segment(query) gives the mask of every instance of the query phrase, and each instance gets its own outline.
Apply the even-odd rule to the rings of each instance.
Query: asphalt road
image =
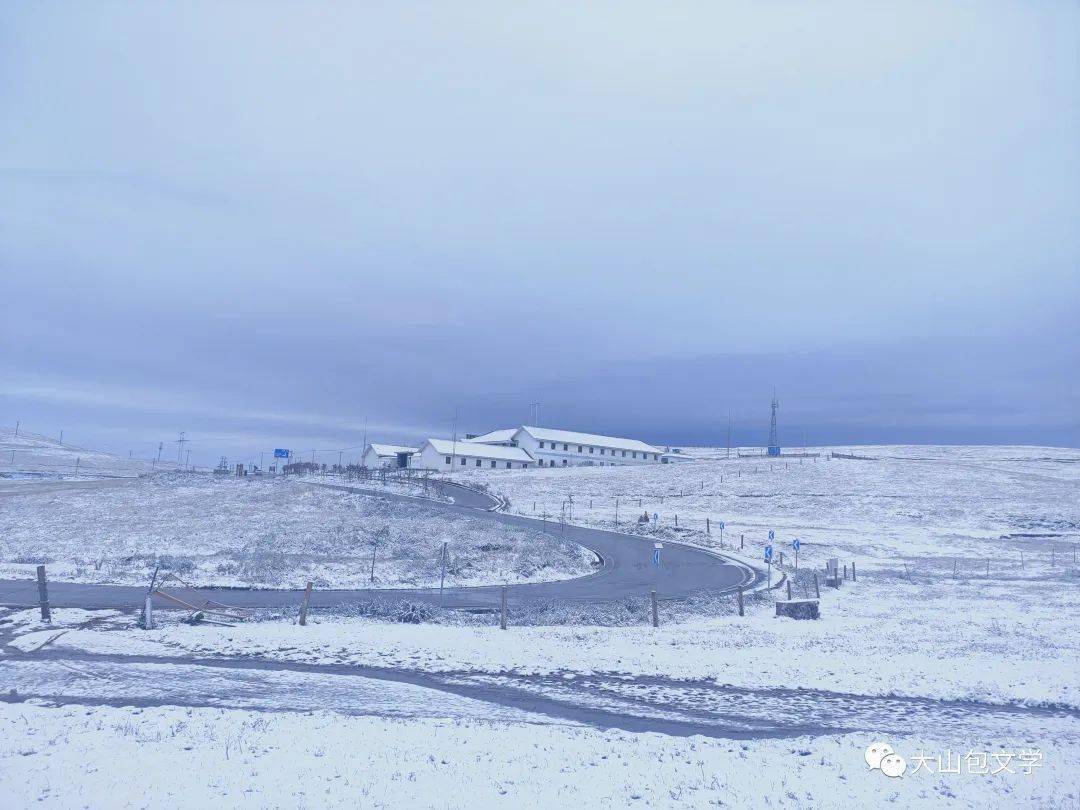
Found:
[[[454,484],[443,483],[443,493],[453,501],[442,505],[444,509],[484,515],[495,522],[512,524],[563,536],[595,552],[603,562],[596,573],[570,580],[509,586],[508,597],[516,601],[529,599],[589,601],[598,602],[645,596],[655,588],[660,599],[677,599],[702,591],[723,592],[754,583],[761,574],[740,563],[688,546],[665,542],[660,566],[652,565],[653,543],[651,539],[492,511],[497,503],[492,497]],[[330,607],[369,600],[374,596],[399,597],[456,608],[492,608],[502,599],[500,586],[447,589],[441,597],[437,589],[343,590],[313,590],[311,607]],[[143,587],[49,582],[49,600],[53,607],[126,608],[141,604],[146,592]],[[183,590],[182,597],[197,605],[209,599],[241,607],[280,607],[299,604],[302,592],[293,590],[210,588]],[[0,580],[0,605],[33,604],[37,599],[35,583],[24,580]],[[329,485],[335,488],[369,494],[363,488]],[[378,492],[377,497],[399,498],[408,497]],[[159,598],[160,607],[170,607]]]

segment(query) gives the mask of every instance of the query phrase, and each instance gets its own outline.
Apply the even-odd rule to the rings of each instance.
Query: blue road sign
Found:
[[[725,523],[724,521],[720,521],[719,523],[719,527],[722,531],[725,527]]]
[[[792,544],[795,551],[799,551],[801,544],[799,538],[795,538]]]
[[[773,547],[770,545],[766,545],[764,552],[764,558],[766,562],[771,562],[773,555]]]
[[[291,452],[287,449],[281,449],[279,448],[274,450],[274,458],[289,458]]]
[[[775,534],[773,530],[768,531],[768,539],[771,541],[775,539]]]

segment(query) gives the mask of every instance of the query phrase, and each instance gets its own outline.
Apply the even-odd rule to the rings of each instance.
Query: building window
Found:
[[[466,465],[467,461],[468,460],[464,457],[462,457],[460,463],[462,466]]]
[[[540,442],[539,443],[539,447],[540,449],[544,449],[545,445],[546,444],[542,441]]]
[[[562,461],[562,465],[565,466],[566,466],[568,462],[566,461],[568,460],[564,459]]]
[[[478,459],[475,460],[475,466],[480,467],[482,464],[482,460],[478,458]]]
[[[447,456],[449,457],[445,457],[445,463],[447,464],[451,464],[451,457]]]
[[[604,455],[605,454],[605,450],[604,448],[600,448],[600,455]]]
[[[496,462],[497,461],[493,460],[490,463],[490,467],[494,469],[495,467],[496,469]]]
[[[636,452],[632,452],[632,457],[636,459],[637,458],[637,454]]]
[[[563,444],[563,449],[564,451],[568,451],[569,447],[569,445],[567,444]]]
[[[511,462],[507,461],[505,464],[505,468],[507,469],[511,469],[512,465]]]
[[[622,457],[626,457],[626,452],[624,449],[621,453]]]
[[[589,452],[590,454],[594,453],[594,447],[589,446]]]
[[[580,445],[577,446],[577,451],[578,453],[582,453],[582,446]]]

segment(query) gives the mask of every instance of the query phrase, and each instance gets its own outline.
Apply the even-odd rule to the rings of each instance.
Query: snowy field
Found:
[[[745,742],[596,730],[576,725],[486,722],[482,720],[348,718],[332,713],[257,713],[227,709],[166,707],[142,709],[75,706],[48,708],[30,704],[0,705],[0,807],[292,807],[453,808],[796,807],[841,808],[893,805],[900,807],[1015,807],[1058,808],[1075,805],[1080,777],[1058,748],[1045,749],[1046,764],[1030,773],[934,775],[920,773],[892,780],[863,764],[864,734]],[[891,740],[897,752],[943,752],[937,741],[907,735]]]
[[[0,498],[0,578],[32,578],[35,564],[46,563],[51,580],[146,585],[156,564],[192,585],[301,588],[309,578],[320,588],[369,588],[373,553],[375,587],[438,587],[442,542],[448,541],[447,586],[548,581],[586,574],[594,570],[595,556],[575,544],[523,528],[497,526],[480,517],[447,513],[435,505],[345,493],[285,478],[214,476],[202,473],[166,473],[93,489],[58,490],[36,486]]]
[[[58,610],[52,628],[38,624],[35,610],[0,611],[0,759],[0,806],[82,806],[89,796],[112,795],[117,806],[144,806],[163,796],[169,806],[448,806],[865,807],[1080,807],[1080,632],[1080,568],[1072,555],[1080,538],[1080,451],[1036,448],[865,448],[843,448],[866,459],[723,459],[724,450],[691,450],[697,462],[663,466],[471,473],[470,479],[508,497],[513,511],[568,519],[573,494],[573,521],[740,552],[758,561],[770,528],[796,594],[811,593],[826,559],[836,556],[859,572],[839,589],[821,587],[821,621],[776,619],[771,596],[747,601],[746,615],[694,616],[662,602],[660,626],[515,626],[501,632],[493,617],[415,625],[314,613],[307,628],[287,616],[223,627],[184,625],[163,610],[157,630],[139,631],[134,613]],[[196,557],[214,552],[215,520],[241,538],[226,555],[259,550],[259,535],[279,525],[334,550],[343,509],[385,529],[460,517],[377,510],[379,501],[281,481],[217,481],[177,476],[64,496],[69,524],[134,512],[133,524],[172,525],[185,515],[197,531]],[[804,723],[827,716],[832,725],[860,730],[754,736],[632,732],[440,693],[429,696],[384,682],[371,691],[334,682],[344,670],[410,673],[650,718],[714,716],[735,727],[748,706],[777,722]],[[253,681],[228,702],[211,690],[190,705],[197,660],[300,667],[265,682],[296,687],[276,699]],[[912,773],[916,756],[1039,751],[1039,765],[1030,773]],[[862,761],[879,728],[908,764],[904,777],[890,779]],[[37,534],[62,537],[73,555],[76,545],[57,518]],[[156,662],[144,670],[107,668],[124,659]],[[238,691],[242,678],[231,672],[211,681]],[[197,489],[180,510],[177,494],[189,485]],[[256,512],[272,506],[276,519],[262,525]],[[802,540],[797,573],[789,541]],[[145,768],[164,775],[155,782],[136,778]],[[21,529],[11,523],[0,538],[4,544]],[[17,515],[47,512],[26,502]],[[107,548],[107,530],[92,541]]]

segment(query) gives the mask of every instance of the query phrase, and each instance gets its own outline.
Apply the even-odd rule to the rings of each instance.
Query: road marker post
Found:
[[[652,625],[655,629],[659,626],[658,619],[657,592],[653,589],[650,593],[651,603]]]
[[[791,601],[792,597],[791,584],[791,579],[787,577],[786,581],[786,585],[787,597],[788,601]]]
[[[307,581],[298,621],[300,626],[306,626],[307,616],[310,598],[313,585],[312,581]]]
[[[507,586],[504,585],[501,589],[501,600],[500,623],[500,630],[507,630]]]
[[[36,569],[39,598],[41,621],[47,623],[51,623],[51,610],[48,598],[46,576],[46,570],[44,565],[38,565]]]
[[[448,543],[444,540],[442,545],[441,560],[440,589],[439,587],[440,605],[443,606],[445,573]]]
[[[740,585],[737,592],[738,602],[738,612],[739,616],[744,616],[744,606],[743,587]]]
[[[814,573],[815,594],[816,598],[820,599],[820,594],[818,578],[816,571]]]

